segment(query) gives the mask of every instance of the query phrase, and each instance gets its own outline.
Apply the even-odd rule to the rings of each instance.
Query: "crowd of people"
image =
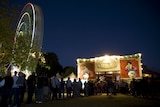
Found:
[[[1,97],[0,106],[5,107],[11,107],[12,105],[12,103],[15,107],[21,104],[22,103],[23,103],[24,94],[26,90],[25,79],[25,75],[21,72],[17,73],[19,72],[15,71],[13,77],[9,71],[6,76],[2,78],[0,78],[0,95]],[[14,96],[14,100],[13,98]]]
[[[129,93],[134,96],[136,97],[145,98],[150,98],[154,99],[156,98],[160,98],[160,87],[159,83],[160,85],[160,81],[159,79],[155,79],[146,77],[147,78],[139,79],[140,80],[133,79],[130,84],[129,87]]]
[[[109,93],[113,93],[114,87],[115,86],[113,82],[111,81],[106,82],[108,83],[107,87],[105,89],[106,84],[105,82],[99,81],[85,81],[83,84],[80,78],[78,79],[75,78],[72,82],[69,76],[68,79],[69,80],[63,81],[65,80],[61,77],[56,76],[58,75],[54,75],[50,78],[46,76],[48,75],[42,74],[35,75],[34,71],[26,80],[26,76],[24,73],[15,71],[13,77],[10,72],[4,77],[0,79],[0,106],[5,107],[12,107],[10,106],[16,107],[20,107],[21,104],[30,104],[34,103],[34,102],[39,104],[46,101],[51,100],[60,100],[66,98],[75,98],[79,97],[86,96],[101,94],[104,92],[107,92],[107,96]],[[24,98],[25,94],[27,98],[26,99],[24,103]],[[108,89],[107,90],[107,91],[104,90]],[[34,98],[35,96],[35,100]]]
[[[130,94],[135,96],[139,96],[141,95],[146,96],[148,92],[149,86],[149,85],[146,80],[141,79],[141,82],[137,82],[133,79],[130,84],[122,80],[120,81],[113,80],[110,78],[106,78],[103,80],[98,79],[93,81],[93,80],[82,82],[80,78],[78,79],[75,78],[72,82],[69,76],[68,79],[64,81],[64,78],[54,75],[50,78],[45,74],[41,74],[35,75],[34,71],[26,80],[26,77],[24,73],[15,71],[13,76],[9,73],[4,77],[0,79],[0,107],[20,107],[22,103],[23,104],[30,104],[35,103],[40,104],[43,102],[50,100],[61,100],[67,98],[75,98],[85,96],[97,95],[101,95],[102,93],[106,93],[106,95],[116,95],[116,93]],[[27,98],[26,99],[24,103],[24,99],[25,93]]]
[[[74,79],[73,83],[68,76],[68,81],[64,81],[64,79],[62,78],[57,77],[57,75],[54,75],[50,78],[46,76],[48,75],[42,74],[35,75],[34,71],[26,80],[26,76],[24,73],[15,71],[13,77],[8,71],[8,74],[4,77],[2,78],[1,76],[0,81],[0,106],[5,107],[20,107],[21,105],[22,104],[27,103],[25,104],[30,104],[34,103],[34,101],[39,104],[46,101],[51,100],[57,100],[67,98],[74,98],[82,96],[80,94],[82,90],[82,83],[80,79],[77,81],[78,80]],[[24,99],[25,93],[27,97],[26,102],[24,102]],[[35,101],[34,99],[35,96]]]

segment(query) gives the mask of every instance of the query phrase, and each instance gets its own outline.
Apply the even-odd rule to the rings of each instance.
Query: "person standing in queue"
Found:
[[[16,70],[14,73],[13,80],[13,84],[9,98],[9,105],[7,106],[12,106],[12,97],[14,97],[13,104],[13,106],[18,106],[19,104],[19,87],[17,83],[17,81],[19,77],[17,75],[18,72]]]
[[[67,98],[71,97],[69,98],[71,98],[72,85],[72,80],[71,82],[70,77],[68,77],[68,80],[66,82],[66,86],[67,94]]]
[[[9,97],[13,84],[13,77],[11,77],[11,73],[9,72],[8,71],[7,76],[6,76],[1,80],[4,81],[4,84],[1,88],[1,92],[2,90],[1,94],[1,98],[0,107],[8,107],[8,101]]]
[[[28,89],[27,93],[28,91],[27,96],[27,104],[31,104],[33,99],[33,95],[35,91],[35,85],[36,81],[35,77],[35,73],[33,71],[32,75],[29,76],[27,80],[27,91]]]

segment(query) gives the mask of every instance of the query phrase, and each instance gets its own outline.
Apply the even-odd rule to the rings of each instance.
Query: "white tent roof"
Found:
[[[70,75],[64,78],[64,81],[67,81],[68,79],[69,76],[71,81],[73,82],[74,79],[77,79],[77,76],[72,72]]]

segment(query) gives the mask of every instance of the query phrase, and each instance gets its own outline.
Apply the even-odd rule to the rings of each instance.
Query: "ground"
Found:
[[[144,99],[135,97],[128,95],[119,94],[115,96],[107,96],[104,94],[102,95],[92,96],[88,97],[84,97],[68,99],[60,100],[56,100],[52,101],[44,102],[41,104],[22,105],[24,106],[22,107],[54,107],[52,106],[57,107],[88,107],[86,106],[91,107],[159,107],[160,103],[158,100],[148,99]]]

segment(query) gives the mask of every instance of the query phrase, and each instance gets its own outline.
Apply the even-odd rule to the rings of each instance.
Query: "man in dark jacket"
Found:
[[[39,74],[36,78],[36,88],[35,95],[36,103],[42,103],[42,96],[43,88],[44,78],[40,75]]]
[[[1,95],[2,93],[1,98],[0,107],[8,107],[8,102],[7,102],[9,98],[10,93],[12,88],[13,82],[13,77],[12,79],[11,74],[12,73],[8,72],[7,76],[6,76],[3,78],[5,82],[4,85],[1,90],[2,91]]]
[[[35,78],[35,74],[33,71],[32,75],[29,76],[27,80],[27,84],[28,88],[27,86],[28,90],[27,103],[27,104],[31,104],[32,103],[33,95],[35,91],[35,85],[36,81]]]

